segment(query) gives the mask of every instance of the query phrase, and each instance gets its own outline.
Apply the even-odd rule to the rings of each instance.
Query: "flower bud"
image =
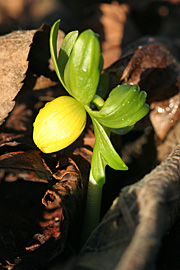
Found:
[[[103,65],[103,60],[101,52],[100,45],[97,35],[93,31],[89,29],[81,33],[75,42],[75,43],[64,70],[64,81],[69,93],[79,101],[83,104],[88,104],[93,98],[96,92],[100,77],[100,75]]]
[[[73,98],[69,96],[61,96],[46,104],[39,112],[34,122],[33,139],[35,143],[40,150],[45,153],[49,153],[53,152],[58,151],[68,146],[72,143],[79,137],[83,130],[85,126],[86,122],[86,112],[82,104]]]

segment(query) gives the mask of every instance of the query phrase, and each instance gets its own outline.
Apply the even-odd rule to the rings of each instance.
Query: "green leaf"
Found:
[[[79,33],[77,32],[79,31],[73,31],[69,33],[65,36],[65,37],[62,44],[59,52],[58,63],[59,70],[61,78],[63,82],[63,85],[65,85],[64,78],[64,73],[65,67],[66,65],[73,48],[74,45],[77,39]],[[71,92],[69,88],[68,90],[70,92]]]
[[[102,69],[102,58],[100,46],[99,41],[96,34],[91,30],[86,30],[80,34],[78,38],[75,43],[66,65],[64,72],[64,80],[67,87],[71,92],[72,95],[79,101],[84,104],[88,104],[92,99],[96,92],[99,81],[101,69]]]
[[[91,168],[93,177],[98,184],[100,185],[104,185],[105,181],[105,168],[107,164],[102,156],[100,150],[99,152],[99,148],[98,143],[95,143],[93,151],[92,159],[91,164]]]
[[[119,85],[112,90],[109,95],[109,96],[105,102],[105,103],[101,111],[101,115],[109,115],[115,112],[116,111],[124,109],[125,105],[129,99],[129,95],[136,95],[137,93],[137,87],[135,86],[130,85],[126,84],[122,84],[124,85]],[[139,88],[138,89],[139,91]],[[134,90],[136,91],[133,91]]]
[[[66,90],[69,92],[64,82],[64,69],[67,62],[69,56],[71,52],[78,35],[78,31],[75,31],[71,32],[65,37],[59,52],[59,56],[57,58],[57,42],[58,32],[59,28],[60,20],[57,20],[53,25],[51,29],[50,36],[50,50],[53,63],[56,73],[60,81]]]
[[[104,185],[105,181],[105,169],[106,165],[108,165],[114,169],[119,170],[127,170],[128,168],[117,153],[112,145],[110,140],[109,137],[110,130],[106,128],[106,129],[95,119],[92,116],[93,126],[94,124],[95,138],[95,143],[93,151],[92,159],[91,164],[92,174],[95,181],[100,185]]]
[[[112,128],[123,128],[128,126],[132,126],[141,119],[147,114],[149,110],[149,106],[145,103],[147,94],[143,91],[140,92],[140,88],[138,86],[134,86],[125,84],[123,85],[119,85],[113,89],[100,111],[93,111],[88,108],[86,108],[89,114],[96,118],[102,125]]]
[[[91,117],[93,123],[95,135],[95,142],[97,146],[98,150],[101,154],[107,164],[112,168],[116,170],[126,170],[128,169],[126,165],[122,160],[118,154],[115,150],[104,127],[93,117]]]
[[[112,127],[111,132],[116,134],[119,135],[125,135],[126,134],[133,129],[134,125],[130,126],[129,126],[122,128],[115,128],[117,129],[113,128]]]
[[[63,84],[63,83],[59,70],[58,66],[57,51],[57,42],[58,32],[59,28],[60,20],[57,20],[53,25],[51,28],[50,35],[50,50],[53,63],[56,73],[58,77],[62,84]]]

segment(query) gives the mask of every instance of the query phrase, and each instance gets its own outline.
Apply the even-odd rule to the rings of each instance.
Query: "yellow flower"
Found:
[[[46,104],[39,112],[34,122],[33,139],[35,143],[40,150],[45,153],[49,153],[53,152],[58,151],[68,146],[76,140],[80,135],[85,127],[86,121],[86,112],[83,105],[75,99],[69,96],[61,96]]]

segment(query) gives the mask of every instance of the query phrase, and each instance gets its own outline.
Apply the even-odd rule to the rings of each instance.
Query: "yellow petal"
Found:
[[[48,153],[58,151],[68,146],[72,143],[79,137],[83,130],[85,126],[86,122],[86,112],[83,105],[75,99],[69,96],[61,96],[46,104],[39,112],[34,122],[33,139],[38,148],[43,152]]]

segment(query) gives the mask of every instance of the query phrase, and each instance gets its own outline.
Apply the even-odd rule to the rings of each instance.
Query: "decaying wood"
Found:
[[[79,260],[77,269],[96,270],[103,269],[112,270],[153,270],[157,268],[155,267],[157,254],[160,247],[163,236],[171,227],[180,212],[180,146],[178,145],[173,152],[169,155],[167,159],[154,169],[151,173],[147,174],[144,178],[135,184],[124,188],[100,224],[90,237],[82,251]]]

